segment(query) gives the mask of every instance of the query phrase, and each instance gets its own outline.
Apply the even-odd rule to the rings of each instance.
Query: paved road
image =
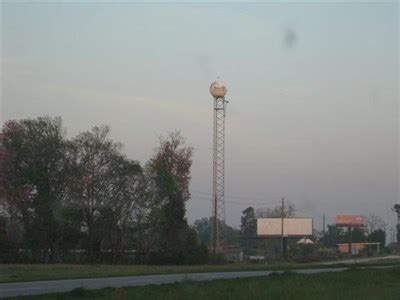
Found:
[[[251,277],[268,276],[273,273],[277,273],[281,274],[285,272],[284,270],[276,270],[272,271],[250,271],[228,272],[193,273],[177,274],[155,275],[138,276],[83,279],[61,280],[12,283],[6,283],[0,284],[0,298],[30,295],[35,295],[53,293],[66,292],[71,291],[77,288],[92,289],[99,289],[109,287],[118,288],[132,286],[155,285],[189,281],[207,281],[219,279],[227,279]],[[328,268],[305,269],[289,270],[292,272],[300,274],[310,274],[332,272],[340,272],[350,269],[346,267],[340,268],[336,268],[326,267]],[[362,267],[365,269],[371,269],[390,268],[400,266],[398,265],[387,265],[381,266]]]
[[[342,260],[337,260],[328,262],[320,263],[321,264],[326,265],[341,264],[339,263],[346,264],[353,264],[369,262],[371,262],[369,263],[378,262],[382,260],[400,260],[400,256],[398,255],[392,255],[388,256],[374,257],[362,258],[358,258]]]
[[[22,282],[20,283],[6,283],[0,284],[0,298],[28,295],[35,295],[51,293],[66,292],[79,288],[92,289],[99,289],[109,287],[117,288],[121,287],[149,285],[154,284],[156,285],[188,281],[208,281],[218,279],[226,279],[250,277],[267,276],[274,272],[277,273],[282,273],[285,271],[247,271],[245,272],[224,272],[202,273],[173,274],[161,275],[153,275],[126,277],[94,278],[90,279],[57,280],[53,281]],[[304,274],[309,274],[327,272],[341,272],[348,268],[325,268],[323,269],[305,269],[293,270],[293,272]]]

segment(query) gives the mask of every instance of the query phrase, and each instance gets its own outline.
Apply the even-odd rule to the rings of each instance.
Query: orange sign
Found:
[[[365,217],[361,215],[337,215],[335,219],[335,224],[338,226],[345,226],[360,227],[364,226],[365,221]]]

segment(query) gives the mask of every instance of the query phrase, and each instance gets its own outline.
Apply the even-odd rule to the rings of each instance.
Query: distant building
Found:
[[[224,259],[228,262],[233,262],[231,263],[238,262],[242,262],[243,260],[243,253],[242,249],[238,246],[225,246],[224,249]]]
[[[352,243],[351,246],[351,253],[354,254],[358,254],[365,249],[371,248],[375,250],[379,253],[380,249],[380,243],[378,242],[376,243]],[[349,243],[340,243],[342,244],[337,244],[338,250],[339,252],[344,253],[349,253]]]

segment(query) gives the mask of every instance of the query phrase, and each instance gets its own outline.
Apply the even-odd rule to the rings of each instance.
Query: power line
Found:
[[[228,202],[232,204],[243,205],[264,205],[267,203],[263,202],[256,203],[254,202],[240,202],[229,200],[225,200],[225,202]],[[197,196],[192,196],[191,199],[199,200],[203,200],[212,201],[214,200],[210,198],[206,198]]]
[[[238,205],[264,205],[262,206],[271,205],[276,205],[277,201],[266,203],[268,202],[241,202],[229,200],[225,200],[225,202]],[[213,199],[211,198],[207,198],[195,195],[193,196],[192,194],[191,199],[196,200],[213,201]],[[295,207],[295,211],[298,212],[302,212],[304,213],[309,211],[307,209]],[[197,193],[199,193],[207,195],[212,195],[211,193],[201,192],[198,191]],[[231,196],[227,199],[234,199],[238,197],[233,197]],[[196,191],[191,191],[194,192]]]
[[[227,195],[226,197],[230,198],[230,199],[247,200],[260,200],[264,201],[266,199],[262,197],[255,197],[239,196],[235,196]],[[193,190],[190,191],[193,193],[195,193],[208,195],[213,196],[213,194],[211,193],[199,191]]]

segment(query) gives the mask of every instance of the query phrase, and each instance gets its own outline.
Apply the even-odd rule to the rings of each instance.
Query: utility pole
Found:
[[[397,216],[396,233],[396,237],[397,243],[400,243],[400,202],[396,204],[395,203],[393,210],[396,212]]]
[[[323,225],[322,236],[324,239],[325,235],[325,213],[323,216]]]
[[[393,227],[390,227],[389,232],[390,230],[390,243],[393,243],[394,241],[393,231]]]
[[[348,242],[348,253],[351,254],[352,254],[352,228],[351,224],[348,228],[349,241]]]
[[[387,229],[388,223],[385,223],[383,224],[384,228],[384,234],[385,238],[383,247],[384,245],[385,247],[387,243],[386,242],[387,238],[388,239],[387,233]],[[371,237],[371,242],[372,240],[372,235]]]
[[[282,248],[282,252],[284,260],[288,259],[287,258],[287,237],[284,236],[284,225],[285,213],[285,209],[284,198],[282,198],[281,215],[281,236]]]

